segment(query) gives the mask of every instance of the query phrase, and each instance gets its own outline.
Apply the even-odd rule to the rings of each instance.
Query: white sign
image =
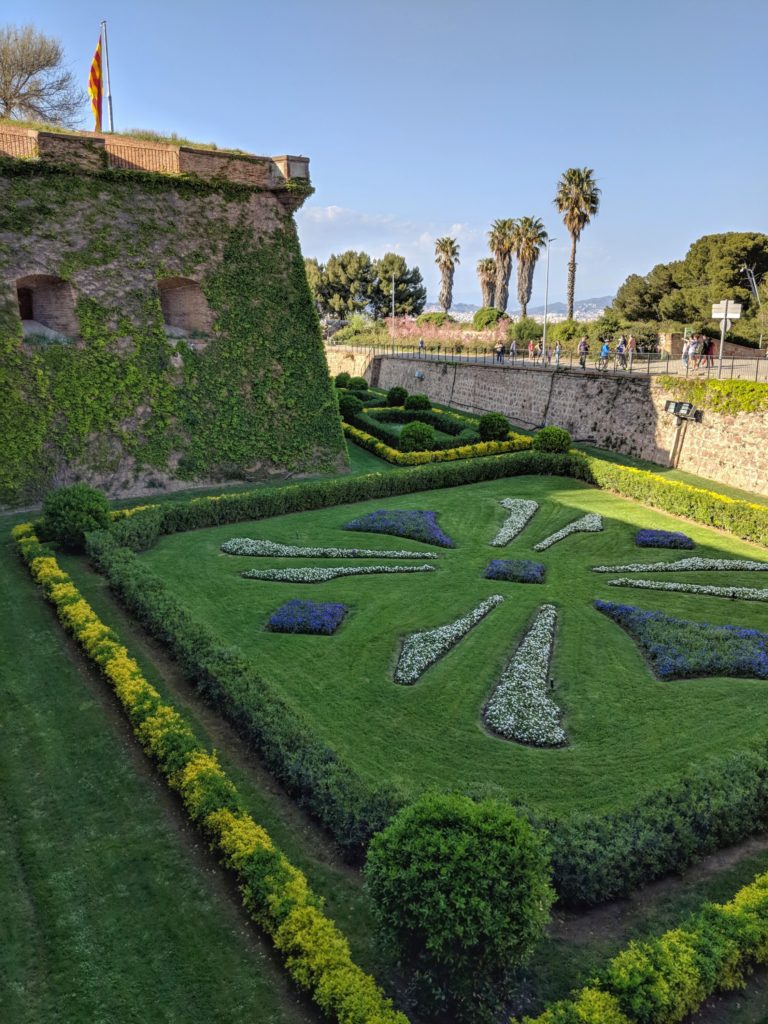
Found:
[[[742,306],[738,303],[729,301],[727,302],[723,301],[712,306],[712,319],[724,319],[726,316],[726,305],[727,307],[727,315],[728,319],[738,319],[741,315]]]

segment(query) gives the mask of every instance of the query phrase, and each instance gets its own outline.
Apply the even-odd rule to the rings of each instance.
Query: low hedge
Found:
[[[41,584],[47,598],[54,604],[63,625],[100,669],[112,687],[139,742],[170,786],[178,794],[192,821],[203,833],[224,864],[237,874],[244,906],[251,917],[272,940],[295,984],[309,994],[322,1011],[342,1024],[409,1024],[405,1016],[394,1009],[374,980],[353,962],[347,941],[332,921],[322,913],[322,901],[312,892],[304,874],[294,867],[244,808],[240,795],[213,753],[200,747],[187,721],[151,686],[114,632],[102,623],[49,551],[40,544],[31,526],[26,524],[14,529],[14,539],[36,582]]]
[[[732,900],[724,904],[706,903],[701,910],[689,916],[682,925],[655,938],[633,942],[609,962],[606,968],[586,987],[568,999],[552,1005],[536,1018],[525,1017],[524,1024],[676,1024],[697,1010],[706,999],[716,992],[733,990],[744,986],[746,976],[754,965],[768,963],[768,874],[763,874],[737,892]]]
[[[417,419],[427,423],[447,434],[456,436],[469,425],[476,428],[479,421],[477,417],[467,417],[445,412],[439,409],[431,408],[427,410],[415,410],[404,408],[383,408],[375,411],[371,417],[380,423],[408,423]]]
[[[384,419],[382,415],[391,410],[352,410],[343,408],[339,405],[345,422],[370,435],[390,447],[402,452],[447,450],[460,446],[456,436],[465,425],[456,423],[450,425],[455,430],[454,436],[443,438],[434,437],[434,443],[429,447],[411,449],[403,440],[403,432],[395,428],[394,424],[402,424],[404,429],[416,422],[426,424],[432,431],[439,430],[445,433],[444,424],[439,423],[439,416],[435,416],[426,411],[422,414],[396,409],[397,419]]]
[[[361,447],[370,451],[385,461],[402,466],[415,466],[430,463],[478,459],[490,455],[500,455],[523,451],[531,447],[531,439],[522,435],[510,434],[510,440],[504,441],[481,442],[457,447],[420,452],[401,452],[363,430],[344,422],[342,424],[345,435]]]

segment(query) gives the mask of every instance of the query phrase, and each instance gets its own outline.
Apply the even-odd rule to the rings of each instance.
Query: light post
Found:
[[[549,278],[550,246],[553,241],[558,240],[555,238],[547,238],[546,255],[545,290],[544,317],[543,326],[542,351],[546,353],[547,330],[548,308],[548,290]]]
[[[391,331],[392,351],[393,357],[395,353],[395,274],[393,271],[392,275],[391,298]]]

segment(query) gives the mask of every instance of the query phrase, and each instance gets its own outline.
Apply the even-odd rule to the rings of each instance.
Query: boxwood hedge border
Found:
[[[527,451],[509,455],[417,467],[398,473],[378,473],[154,505],[118,513],[111,528],[88,536],[88,553],[130,612],[170,650],[201,694],[240,730],[283,786],[324,825],[350,860],[361,860],[370,839],[407,799],[392,786],[371,784],[316,735],[310,723],[235,650],[222,648],[211,631],[193,618],[135,553],[150,548],[162,535],[415,492],[530,474],[572,477],[758,543],[768,537],[768,506],[741,501],[577,452],[561,455]],[[561,901],[573,905],[598,903],[630,892],[651,880],[686,867],[702,856],[768,828],[768,746],[706,761],[619,812],[544,818],[522,808],[533,823],[549,832],[555,884]]]

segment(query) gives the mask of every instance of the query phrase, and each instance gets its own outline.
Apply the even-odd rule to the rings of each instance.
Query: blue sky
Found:
[[[548,0],[352,0],[245,2],[70,0],[5,0],[1,23],[32,24],[62,41],[72,68],[85,81],[102,17],[108,21],[116,129],[149,128],[264,154],[308,154],[316,193],[297,216],[304,254],[323,259],[346,248],[362,248],[376,256],[393,249],[420,266],[433,302],[438,283],[432,248],[437,236],[453,234],[462,246],[454,300],[480,303],[474,263],[487,252],[486,233],[494,217],[539,215],[556,241],[552,244],[550,301],[564,298],[568,242],[551,202],[558,176],[567,166],[592,166],[603,191],[600,214],[583,235],[578,254],[577,299],[612,293],[628,274],[683,256],[689,244],[702,234],[730,230],[768,230],[768,57],[768,1],[744,0],[737,5],[707,0]],[[543,301],[543,264],[536,273],[532,303]]]

